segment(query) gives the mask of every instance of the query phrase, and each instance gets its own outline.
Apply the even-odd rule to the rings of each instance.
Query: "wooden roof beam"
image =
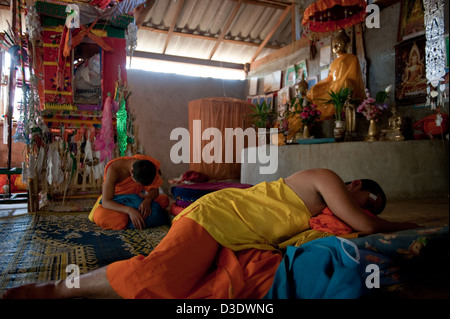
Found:
[[[138,28],[142,26],[143,22],[144,22],[147,15],[153,7],[156,2],[156,0],[147,0],[146,2],[135,9],[135,21],[136,25]]]
[[[235,5],[231,14],[228,19],[219,36],[216,42],[214,47],[211,51],[209,55],[209,59],[213,59],[212,58],[223,40],[225,36],[228,32],[240,8],[243,2],[243,0],[239,0],[237,4]]]
[[[167,35],[166,41],[164,46],[163,53],[165,53],[170,41],[170,39],[174,31],[176,24],[176,23],[181,12],[182,8],[184,4],[184,0],[178,0],[178,4],[175,15]]]

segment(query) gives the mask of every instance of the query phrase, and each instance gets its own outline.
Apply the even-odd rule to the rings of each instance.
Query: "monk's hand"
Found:
[[[139,207],[139,210],[141,214],[144,219],[151,215],[151,206],[152,200],[147,197],[142,202]]]
[[[139,211],[135,209],[130,207],[129,211],[128,209],[128,214],[132,223],[136,229],[143,229],[145,226],[145,222],[144,218]]]

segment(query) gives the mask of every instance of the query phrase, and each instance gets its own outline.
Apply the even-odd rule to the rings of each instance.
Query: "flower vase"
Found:
[[[303,127],[303,139],[308,139],[312,136],[310,134],[310,130],[309,126],[305,124]]]
[[[367,137],[366,135],[365,140],[366,141],[377,141],[378,139],[378,130],[375,119],[370,119],[370,120]]]
[[[346,128],[345,123],[345,121],[341,121],[337,120],[335,122],[335,126],[333,130],[334,137],[337,142],[342,141],[344,140]]]

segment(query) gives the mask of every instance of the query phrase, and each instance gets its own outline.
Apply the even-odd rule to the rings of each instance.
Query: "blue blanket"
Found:
[[[169,218],[167,213],[157,202],[152,202],[151,207],[151,214],[145,220],[145,228],[152,227],[156,227],[168,224]],[[114,195],[113,200],[118,203],[130,207],[132,207],[138,210],[140,205],[144,199],[136,194],[127,194],[125,195]],[[130,221],[127,228],[133,229],[135,228],[131,221]]]

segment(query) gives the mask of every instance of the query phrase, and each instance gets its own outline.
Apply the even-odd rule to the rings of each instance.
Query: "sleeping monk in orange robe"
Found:
[[[280,251],[297,242],[297,235],[309,230],[309,220],[320,212],[328,205],[335,215],[355,230],[368,234],[414,228],[416,224],[392,222],[365,214],[361,209],[368,209],[377,214],[383,210],[386,203],[384,193],[378,184],[356,180],[346,185],[338,175],[327,169],[313,169],[298,172],[286,178],[271,182],[264,182],[247,189],[230,188],[217,191],[203,196],[175,217],[173,225],[158,246],[146,257],[140,255],[127,260],[119,261],[80,276],[79,289],[72,289],[66,286],[64,281],[29,284],[9,289],[2,298],[212,298],[261,298],[268,292],[281,260]]]
[[[104,180],[102,194],[97,201],[90,213],[89,219],[104,229],[109,229],[118,230],[135,227],[140,229],[147,227],[158,226],[167,222],[164,209],[168,206],[168,196],[159,194],[159,188],[163,182],[159,174],[160,166],[160,162],[147,155],[138,155],[140,154],[128,157],[121,157],[111,160],[106,166],[104,172]],[[145,196],[142,192],[149,193]]]
[[[359,62],[358,57],[352,54],[346,53],[350,39],[344,30],[340,30],[339,35],[334,38],[332,45],[333,52],[338,56],[331,64],[329,70],[329,75],[324,79],[320,81],[307,92],[307,98],[315,104],[316,104],[319,111],[321,111],[321,116],[319,120],[325,120],[333,117],[335,112],[334,105],[325,103],[325,101],[330,99],[328,92],[333,91],[337,93],[340,89],[348,87],[352,89],[353,92],[352,97],[356,99],[365,99],[365,87]]]

